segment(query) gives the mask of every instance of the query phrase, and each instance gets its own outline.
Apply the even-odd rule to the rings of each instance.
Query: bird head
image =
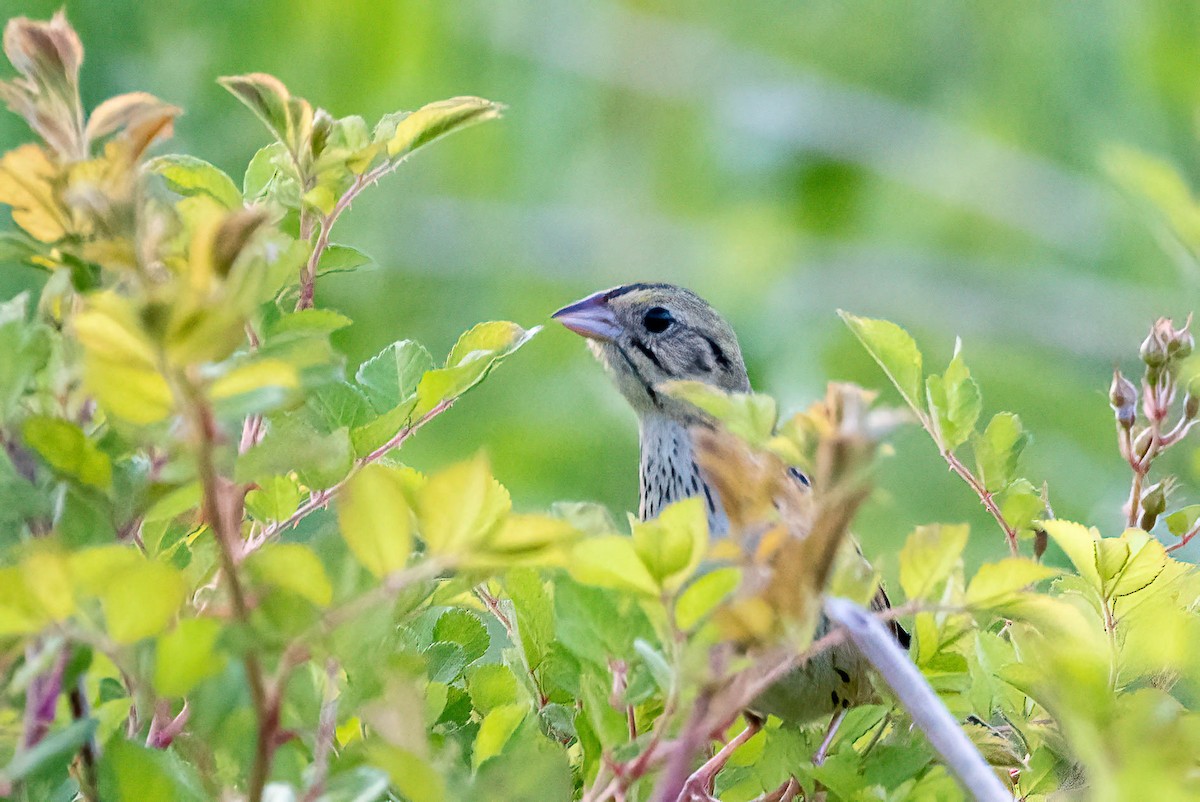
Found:
[[[664,382],[682,380],[700,381],[729,392],[746,392],[750,389],[741,351],[732,328],[707,302],[691,291],[674,285],[637,283],[598,292],[555,312],[552,316],[570,330],[587,338],[591,350],[610,372],[619,389],[638,414],[656,413],[687,420],[695,415],[695,409],[655,389]]]

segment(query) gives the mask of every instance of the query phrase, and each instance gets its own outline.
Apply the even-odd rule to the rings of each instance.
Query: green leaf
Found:
[[[285,589],[302,597],[319,606],[326,606],[332,601],[333,590],[322,563],[308,546],[291,543],[271,543],[263,546],[245,561],[246,568],[257,581]]]
[[[969,607],[986,608],[998,605],[1007,601],[1015,594],[1036,582],[1058,574],[1057,570],[1022,557],[1008,557],[996,563],[989,563],[982,565],[968,586],[966,592],[966,602]]]
[[[286,144],[293,154],[297,154],[311,133],[313,117],[311,106],[301,98],[292,97],[284,84],[273,76],[259,73],[237,76],[229,76],[218,79],[219,83],[234,95],[261,120],[280,142]]]
[[[919,412],[922,408],[920,388],[922,380],[922,355],[914,340],[904,329],[889,321],[858,317],[839,309],[839,315],[890,379],[910,407]]]
[[[631,538],[619,535],[609,535],[583,539],[573,547],[568,569],[575,580],[584,584],[632,592],[656,599],[659,594],[659,585],[639,556]]]
[[[465,609],[456,608],[447,611],[439,617],[434,628],[433,635],[434,641],[455,643],[462,649],[465,661],[468,665],[483,657],[490,645],[490,637],[485,625],[478,615]]]
[[[198,683],[222,672],[228,659],[217,647],[217,641],[221,633],[221,623],[211,618],[183,619],[172,631],[158,637],[155,653],[154,687],[160,695],[171,697],[183,697],[190,693]]]
[[[260,197],[268,191],[280,170],[280,164],[286,164],[291,166],[288,159],[286,146],[279,142],[274,142],[258,150],[250,162],[244,175],[243,188],[244,197],[248,200],[253,200]],[[292,202],[292,206],[298,205]]]
[[[1166,567],[1169,558],[1162,544],[1143,530],[1130,528],[1126,530],[1119,539],[1105,538],[1097,543],[1097,569],[1103,581],[1103,594],[1109,598],[1116,598],[1136,593],[1154,582]],[[1100,560],[1103,551],[1099,547],[1114,541],[1121,542],[1124,556],[1116,570],[1112,570],[1114,564]]]
[[[75,610],[75,596],[69,564],[61,553],[47,549],[39,549],[26,553],[21,562],[21,576],[26,589],[49,619],[58,622],[65,621]]]
[[[141,559],[132,563],[117,575],[108,577],[107,585],[100,594],[108,632],[116,643],[129,643],[159,634],[165,630],[186,598],[187,587],[179,571],[163,563]]]
[[[553,605],[540,575],[532,568],[515,568],[506,573],[503,580],[503,587],[515,610],[518,636],[528,665],[535,666],[540,665],[547,654],[554,637]]]
[[[706,383],[695,381],[668,381],[658,387],[668,394],[693,405],[720,421],[730,431],[753,445],[762,446],[774,435],[778,414],[776,401],[772,397],[754,393],[727,393]]]
[[[983,433],[975,435],[972,440],[979,477],[989,492],[999,492],[1006,488],[1015,477],[1019,457],[1029,441],[1029,435],[1024,431],[1018,415],[1002,412],[994,416]]]
[[[295,368],[290,364],[281,360],[261,357],[244,363],[226,373],[214,381],[209,388],[209,395],[224,416],[242,418],[249,414],[266,412],[281,405],[299,386],[299,378]]]
[[[909,537],[900,553],[900,584],[908,600],[918,600],[928,598],[941,582],[946,579],[958,564],[968,539],[969,529],[967,524],[918,526]]]
[[[475,667],[467,674],[467,688],[473,707],[485,716],[494,709],[503,706],[517,703],[519,698],[519,687],[515,676],[508,666],[501,664],[484,664]]]
[[[355,428],[351,431],[351,438],[355,455],[360,458],[365,457],[388,443],[404,429],[413,424],[413,412],[418,401],[414,395],[409,400],[382,414],[369,422]]]
[[[472,758],[472,765],[477,768],[487,759],[499,754],[528,714],[529,710],[528,705],[516,704],[500,705],[487,713],[481,723],[475,742]]]
[[[434,642],[423,652],[427,662],[427,674],[431,682],[448,684],[458,680],[466,666],[467,662],[466,657],[461,646],[455,643],[447,642]]]
[[[403,481],[395,469],[378,464],[369,464],[347,482],[341,493],[338,503],[338,517],[343,537],[359,562],[377,577],[381,578],[406,566],[412,550],[412,529],[411,512],[404,490]]]
[[[979,388],[962,359],[961,352],[961,341],[957,341],[953,357],[943,376],[931,375],[926,380],[926,394],[940,446],[945,449],[953,450],[967,440],[973,432],[982,409],[982,402]]]
[[[474,551],[486,545],[511,511],[511,501],[507,490],[492,477],[487,459],[478,457],[446,468],[429,478],[419,495],[419,513],[421,536],[431,554],[461,557],[470,557]]]
[[[1033,523],[1040,518],[1045,510],[1045,503],[1041,495],[1031,483],[1023,479],[1018,479],[1010,484],[999,497],[999,505],[1003,516],[1016,530],[1030,534]]]
[[[82,747],[94,734],[98,723],[95,717],[75,720],[63,728],[51,732],[31,748],[16,751],[8,765],[0,769],[0,788],[17,783],[29,776],[34,775],[47,766],[66,761]]]
[[[170,750],[149,749],[122,738],[114,738],[109,741],[100,765],[99,797],[106,800],[171,800],[175,802],[200,802],[205,796],[192,770]]]
[[[693,497],[667,506],[655,520],[634,524],[632,536],[634,548],[641,563],[660,586],[669,592],[673,592],[688,579],[700,564],[707,551],[709,533],[706,509],[702,497]]]
[[[1177,537],[1183,537],[1200,519],[1200,503],[1186,506],[1167,516],[1165,520],[1169,531]]]
[[[526,330],[514,323],[498,321],[478,324],[460,337],[450,354],[444,368],[428,371],[422,378],[417,389],[418,404],[413,414],[419,417],[440,403],[456,398],[480,382],[499,361],[519,348],[539,331],[540,327]]]
[[[47,417],[34,417],[25,421],[22,432],[25,442],[59,473],[102,490],[107,490],[112,484],[112,468],[110,458],[98,449],[79,427],[65,420]]]
[[[187,197],[200,194],[209,196],[217,201],[226,209],[236,209],[242,206],[242,195],[228,175],[213,165],[201,159],[191,156],[179,154],[171,154],[155,158],[146,163],[146,169],[163,177],[170,189],[180,195]]]
[[[396,788],[408,802],[445,802],[448,798],[445,781],[435,768],[426,761],[409,751],[381,744],[373,744],[368,750],[367,754],[371,763],[386,770]]]
[[[1067,556],[1081,577],[1099,594],[1102,590],[1102,584],[1096,564],[1096,543],[1101,537],[1095,528],[1089,529],[1080,524],[1062,520],[1047,520],[1041,525],[1050,537],[1055,541]]]
[[[291,332],[320,333],[326,334],[349,326],[354,322],[349,318],[332,310],[311,308],[283,314],[266,328],[266,335],[271,336]]]
[[[235,470],[235,479],[245,482],[295,472],[302,483],[311,488],[322,488],[331,486],[342,480],[352,468],[354,456],[348,430],[343,427],[326,434],[318,431],[306,422],[294,416],[273,417],[271,428],[261,443],[239,456]]]
[[[322,253],[318,266],[317,275],[350,272],[375,261],[370,256],[350,246],[338,244],[332,244]]]
[[[634,640],[640,637],[653,642],[654,635],[645,616],[637,606],[637,601],[610,592],[598,587],[590,587],[563,576],[555,582],[553,599],[554,607],[555,646],[564,648],[576,657],[605,670],[605,678],[609,657],[625,658],[630,656]],[[578,687],[580,680],[579,672],[576,668],[573,672],[572,684]]]
[[[25,323],[25,307],[28,296],[23,293],[7,303],[8,314],[0,316],[0,353],[4,353],[4,359],[0,359],[0,423],[7,423],[17,410],[18,402],[36,375],[46,367],[51,355],[51,342],[48,330],[45,326]]]
[[[245,503],[246,509],[254,520],[260,522],[282,521],[290,517],[296,510],[303,498],[303,494],[299,485],[292,476],[276,476],[258,480],[258,486],[247,494]]]
[[[736,590],[741,581],[741,570],[735,567],[727,566],[707,572],[688,585],[679,596],[675,606],[675,615],[678,626],[683,630],[690,630],[706,618],[727,598]]]
[[[433,360],[423,346],[411,340],[403,340],[388,345],[378,354],[360,365],[355,376],[356,381],[377,413],[382,414],[392,410],[411,397],[415,392],[423,374],[433,367]]]
[[[472,125],[499,117],[502,108],[499,104],[477,97],[457,97],[428,104],[415,111],[404,115],[390,115],[384,118],[376,128],[375,136],[376,142],[386,142],[388,158],[395,160],[402,159],[419,148],[445,135]]]
[[[326,431],[332,431],[343,428],[354,430],[375,419],[375,414],[363,393],[357,387],[345,382],[338,381],[321,385],[310,393],[306,402],[306,407],[311,410],[318,422],[319,428]]]

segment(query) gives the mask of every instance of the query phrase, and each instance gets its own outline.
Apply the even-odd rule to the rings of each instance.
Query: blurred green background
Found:
[[[985,412],[1016,410],[1035,437],[1024,464],[1032,481],[1048,480],[1057,515],[1099,522],[1115,533],[1129,478],[1116,453],[1105,393],[1114,363],[1135,370],[1137,347],[1154,315],[1186,316],[1194,304],[1197,268],[1150,217],[1116,192],[1100,164],[1105,146],[1122,142],[1164,156],[1193,178],[1200,172],[1195,113],[1200,101],[1200,5],[1172,0],[1020,3],[938,1],[671,3],[660,0],[472,0],[434,3],[339,0],[189,0],[153,4],[132,0],[67,0],[66,11],[85,43],[84,96],[88,107],[117,92],[144,89],[187,109],[170,147],[208,159],[238,178],[266,135],[245,109],[214,82],[219,75],[266,70],[335,115],[377,116],[455,94],[478,94],[509,104],[503,119],[440,143],[361,198],[340,224],[335,239],[362,247],[378,260],[375,268],[322,280],[317,301],[357,320],[338,340],[351,367],[394,339],[413,338],[444,354],[459,332],[480,320],[506,318],[530,326],[584,293],[635,279],[683,282],[711,300],[738,329],[754,383],[793,409],[809,404],[830,377],[881,386],[885,380],[837,319],[836,308],[897,321],[912,331],[939,372],[958,337],[984,392]],[[637,507],[635,420],[576,337],[553,325],[405,449],[407,460],[426,470],[486,447],[520,508],[533,508],[557,499],[595,499],[619,512]],[[1002,537],[920,431],[901,434],[878,495],[856,528],[888,573],[895,569],[894,552],[914,522],[971,520],[974,559],[1004,553]],[[4,15],[50,16],[62,0],[8,0]],[[34,272],[9,266],[0,271],[0,296],[37,283]],[[21,120],[0,115],[0,143],[6,150],[30,137]],[[1187,455],[1180,455],[1185,497],[1196,501]]]

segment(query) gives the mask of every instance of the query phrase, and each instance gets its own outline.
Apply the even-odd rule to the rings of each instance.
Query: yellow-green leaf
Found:
[[[332,599],[333,589],[321,562],[309,547],[293,543],[266,544],[246,560],[246,568],[258,581],[279,587],[297,594],[320,606],[328,605]]]
[[[49,619],[58,622],[66,620],[75,610],[75,595],[68,561],[60,554],[48,549],[39,549],[28,554],[21,560],[21,575],[25,586]]]
[[[349,480],[343,489],[338,502],[338,517],[342,533],[349,547],[361,564],[378,578],[405,567],[412,550],[412,513],[405,495],[403,482],[394,469],[380,464],[369,464]]]
[[[573,547],[568,568],[572,576],[583,584],[629,591],[651,597],[658,597],[659,585],[638,556],[631,538],[619,535],[609,535],[584,539]]]
[[[129,643],[158,634],[164,631],[184,601],[187,589],[181,573],[171,566],[155,561],[139,560],[115,576],[111,576],[100,596],[108,632],[116,643]]]
[[[1022,557],[1008,557],[996,563],[987,563],[982,566],[968,585],[966,592],[966,601],[968,606],[979,608],[986,608],[1002,603],[1035,582],[1059,574],[1057,570]]]
[[[900,583],[907,599],[912,600],[923,599],[933,592],[938,584],[948,577],[958,563],[968,538],[969,528],[967,524],[918,526],[909,537],[900,553]]]
[[[469,563],[476,566],[489,565],[506,568],[535,564],[555,564],[562,561],[563,548],[580,537],[578,530],[569,522],[559,518],[534,514],[513,514],[508,516],[494,536],[485,544],[479,552],[470,556]]]
[[[693,497],[668,506],[656,519],[634,525],[632,540],[639,559],[660,586],[672,593],[691,576],[707,552],[708,536],[707,514],[703,498]]]
[[[286,362],[278,359],[258,359],[233,369],[218,379],[210,386],[210,395],[214,401],[223,401],[240,395],[247,394],[270,387],[275,387],[287,390],[295,389],[299,383],[295,368]]]
[[[154,158],[146,163],[146,169],[163,177],[170,189],[183,196],[205,194],[215,199],[226,209],[235,209],[242,205],[241,193],[230,177],[218,168],[203,160],[192,156],[180,154],[171,154]]]
[[[448,795],[445,781],[440,773],[424,759],[409,751],[381,743],[375,742],[368,747],[366,752],[369,762],[380,767],[386,771],[397,790],[402,794],[403,798],[412,802],[446,802]]]
[[[441,402],[454,399],[481,381],[493,366],[520,347],[539,331],[540,327],[525,330],[517,324],[505,321],[495,321],[477,325],[462,335],[451,350],[444,368],[425,372],[417,388],[417,407],[413,414],[419,417]]]
[[[428,104],[400,119],[387,139],[387,152],[390,159],[402,158],[424,145],[447,134],[474,124],[498,118],[503,106],[481,98],[463,96]]]
[[[914,340],[904,329],[889,321],[864,318],[839,310],[840,316],[893,383],[902,396],[911,407],[918,411],[922,409],[922,397],[920,390],[922,379],[922,355]]]
[[[753,393],[727,393],[706,383],[689,381],[670,381],[660,385],[660,389],[670,395],[693,405],[719,420],[729,431],[754,445],[763,446],[773,435],[778,414],[776,401],[770,396]]]
[[[977,434],[971,438],[980,479],[989,492],[999,492],[1009,485],[1015,477],[1019,457],[1029,441],[1029,435],[1025,432],[1018,416],[1011,413],[1003,412],[995,415],[982,434]]]
[[[430,477],[420,491],[419,519],[421,535],[431,553],[440,555],[468,557],[475,549],[486,546],[511,510],[511,501],[507,490],[492,477],[487,459],[481,455],[449,467]]]
[[[1125,544],[1128,557],[1117,573],[1106,579],[1104,592],[1108,597],[1115,598],[1136,593],[1151,584],[1163,571],[1169,559],[1164,547],[1159,541],[1140,529],[1127,529],[1121,536],[1120,540]],[[1104,538],[1101,543],[1108,542],[1113,539]]]
[[[37,632],[48,622],[46,613],[36,601],[34,595],[26,585],[19,566],[0,568],[0,636],[22,635]]]
[[[1080,576],[1098,593],[1102,591],[1102,584],[1096,565],[1096,549],[1095,542],[1100,539],[1098,531],[1085,527],[1080,524],[1062,520],[1047,520],[1042,525],[1046,532],[1059,546],[1067,556]]]
[[[943,448],[952,450],[966,441],[973,432],[982,408],[982,400],[978,385],[972,377],[962,358],[960,340],[956,345],[954,355],[944,374],[940,376],[932,375],[926,379],[926,396],[937,436]]]
[[[40,416],[27,419],[22,428],[22,433],[27,444],[31,447],[57,471],[101,490],[108,490],[112,481],[112,468],[110,458],[97,448],[78,426],[66,420]]]
[[[528,715],[529,709],[526,705],[514,704],[506,704],[494,708],[486,715],[481,723],[476,738],[471,762],[476,768],[490,757],[500,754],[504,746]]]
[[[736,590],[741,580],[741,569],[727,565],[704,574],[687,586],[679,596],[675,605],[676,624],[683,630],[689,630],[713,612],[721,602]]]
[[[185,696],[201,681],[220,672],[226,663],[226,657],[215,647],[221,631],[220,621],[208,618],[184,619],[171,631],[160,636],[156,642],[154,684],[159,694],[166,696]]]

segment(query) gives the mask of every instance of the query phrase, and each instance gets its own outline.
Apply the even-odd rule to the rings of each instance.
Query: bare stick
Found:
[[[917,726],[921,729],[965,790],[980,802],[1012,802],[1013,796],[1003,785],[905,652],[899,646],[892,635],[869,611],[846,599],[830,597],[824,603],[824,612],[832,621],[845,629],[850,639],[892,689]]]

